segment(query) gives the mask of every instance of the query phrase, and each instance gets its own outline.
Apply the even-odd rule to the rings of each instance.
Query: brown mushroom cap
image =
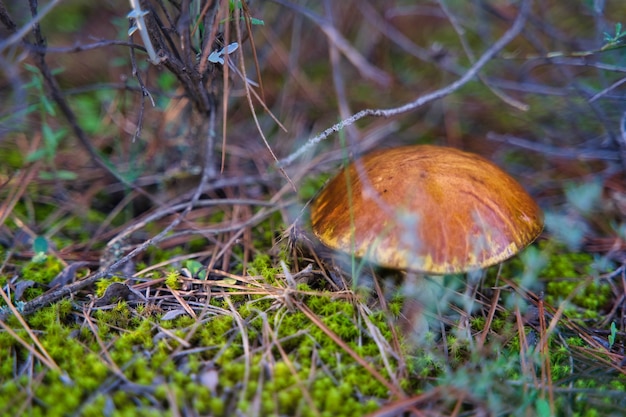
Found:
[[[350,253],[385,267],[436,274],[459,273],[487,267],[501,262],[514,255],[533,241],[543,230],[543,217],[539,207],[518,182],[491,162],[477,155],[450,148],[425,145],[415,145],[373,152],[352,163],[329,182],[311,204],[311,219],[313,232],[327,247]]]

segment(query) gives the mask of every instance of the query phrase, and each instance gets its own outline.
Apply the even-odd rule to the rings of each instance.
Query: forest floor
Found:
[[[117,0],[96,5],[72,0],[23,7],[0,5],[0,415],[63,416],[181,415],[242,416],[553,416],[621,416],[626,408],[626,251],[626,103],[622,87],[626,65],[620,16],[626,15],[624,2],[445,2],[324,1],[210,2],[145,1],[130,13],[132,4]],[[539,238],[516,257],[480,271],[440,277],[386,269],[327,249],[310,230],[309,203],[341,166],[372,150],[410,144],[446,145],[483,155],[519,181],[544,211],[545,228]],[[415,291],[429,294],[417,314],[407,314]]]

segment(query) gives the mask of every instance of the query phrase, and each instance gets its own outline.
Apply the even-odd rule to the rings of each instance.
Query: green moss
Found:
[[[128,380],[140,387],[148,387],[159,408],[175,399],[176,403],[191,406],[206,414],[223,416],[238,410],[242,415],[259,406],[261,415],[314,415],[311,410],[317,409],[322,416],[359,416],[375,410],[389,397],[388,389],[358,364],[300,310],[281,307],[278,298],[238,295],[230,297],[230,304],[235,306],[247,328],[247,340],[243,340],[238,324],[231,314],[214,314],[203,318],[200,324],[194,318],[184,315],[172,320],[160,321],[160,315],[144,314],[145,306],[134,307],[127,302],[120,302],[112,307],[90,312],[100,343],[89,326],[77,326],[72,302],[67,300],[43,309],[28,317],[29,325],[40,333],[40,339],[47,351],[72,380],[73,388],[67,389],[57,374],[48,371],[41,386],[47,391],[36,391],[38,402],[31,406],[32,415],[52,414],[80,406],[84,415],[97,415],[98,408],[111,401],[119,415],[131,414],[140,404],[143,415],[159,414],[160,409],[139,392],[114,390],[103,395],[96,395],[102,386],[115,377],[113,367],[121,369]],[[454,384],[468,384],[480,388],[479,394],[488,397],[490,381],[523,380],[526,376],[519,366],[519,338],[508,336],[506,347],[490,341],[489,349],[476,356],[469,341],[448,333],[446,355],[440,355],[433,349],[417,349],[408,345],[405,354],[407,379],[398,382],[410,393],[420,392],[426,380],[434,383],[452,371],[456,377]],[[380,347],[370,335],[353,301],[336,298],[334,293],[322,293],[315,295],[294,294],[298,302],[304,303],[323,324],[385,376],[388,370],[381,360]],[[28,353],[13,340],[0,332],[0,397],[20,392],[30,381],[13,378],[14,357],[24,361]],[[571,375],[571,348],[560,344],[560,338],[554,337],[549,342],[553,380],[568,380]],[[512,316],[498,312],[491,325],[490,333],[516,335],[517,330]],[[389,344],[392,336],[388,313],[374,310],[367,317]],[[258,255],[253,263],[256,272],[267,280],[277,280],[277,270],[268,256]],[[208,362],[217,369],[218,383],[213,389],[200,384],[197,379]],[[278,350],[265,344],[269,334],[273,335],[287,355],[288,364]],[[401,313],[402,299],[398,297],[388,302],[394,316]],[[224,296],[212,298],[210,304],[231,311]],[[172,353],[181,351],[180,338],[190,343],[192,353],[177,356]],[[471,319],[472,330],[483,331],[485,319],[478,316]],[[624,381],[607,382],[602,386],[612,390],[623,390]],[[11,415],[19,408],[0,402],[0,409]],[[569,338],[567,344],[587,346],[580,338]],[[68,398],[52,403],[53,397],[64,391]],[[397,366],[395,357],[386,355],[394,373]],[[439,343],[434,333],[426,346],[435,346]],[[248,356],[244,349],[244,341],[251,350]],[[512,389],[503,381],[501,390]],[[310,291],[309,286],[299,286],[302,291]],[[303,389],[308,392],[310,399],[303,395]]]
[[[168,271],[165,278],[165,285],[170,288],[175,289],[180,289],[181,285],[180,279],[180,275],[177,271],[171,270],[173,271]]]
[[[63,267],[61,261],[51,256],[47,256],[43,262],[39,262],[31,261],[24,265],[21,272],[24,281],[32,281],[36,283],[45,285],[49,283],[62,271]],[[31,300],[43,294],[45,286],[35,286],[27,289],[22,298],[24,301]]]
[[[270,256],[266,254],[260,254],[255,257],[248,267],[250,275],[259,275],[263,277],[268,283],[276,283],[275,278],[276,274],[280,272],[279,268],[275,268],[272,264]]]
[[[612,298],[612,290],[610,284],[606,281],[595,278],[586,279],[603,271],[594,271],[594,260],[591,255],[578,253],[565,253],[551,256],[547,265],[541,273],[545,282],[545,301],[554,306],[559,306],[562,301],[571,296],[571,300],[565,311],[567,316],[571,318],[598,318],[603,311],[609,306]]]

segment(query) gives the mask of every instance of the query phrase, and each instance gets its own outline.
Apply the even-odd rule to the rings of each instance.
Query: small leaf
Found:
[[[39,70],[36,66],[29,64],[24,64],[24,67],[30,72],[37,75],[40,75],[40,71]]]
[[[198,279],[202,280],[206,280],[207,276],[207,270],[205,269],[203,269],[199,271],[196,277]]]
[[[42,171],[39,174],[39,178],[43,180],[64,180],[68,181],[77,179],[77,175],[73,172],[65,170],[59,170],[54,172]]]
[[[194,260],[187,260],[185,264],[186,267],[194,278],[198,276],[199,272],[205,267],[199,262]]]
[[[612,348],[614,344],[616,339],[617,329],[614,321],[611,323],[610,332],[611,332],[609,336],[608,337],[609,345],[609,349],[611,349]]]
[[[45,145],[51,156],[53,156],[61,140],[66,134],[66,129],[59,129],[55,131],[47,124],[42,125],[42,131]]]
[[[41,99],[42,107],[44,108],[47,114],[53,117],[55,116],[55,112],[53,104],[44,96],[42,94]]]
[[[73,180],[77,179],[77,174],[73,172],[65,170],[59,170],[57,171],[56,172],[56,178],[60,180]]]
[[[32,248],[34,253],[47,253],[49,248],[48,243],[45,237],[41,236],[37,236],[33,241]]]
[[[53,132],[50,126],[45,122],[42,127],[42,133],[44,141],[44,146],[47,152],[49,157],[53,156],[58,144],[57,138],[55,132]]]
[[[30,163],[31,162],[35,162],[40,160],[46,156],[46,151],[43,149],[38,149],[28,155],[27,156],[25,160]]]

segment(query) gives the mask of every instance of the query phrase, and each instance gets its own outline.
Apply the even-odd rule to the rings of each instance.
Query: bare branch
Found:
[[[0,52],[1,52],[8,47],[18,42],[31,31],[33,26],[37,24],[44,17],[58,4],[60,0],[53,0],[40,10],[27,24],[23,25],[21,29],[16,32],[10,37],[4,41],[0,43]]]
[[[456,81],[446,87],[419,97],[415,100],[399,107],[387,109],[365,109],[323,131],[322,133],[308,140],[306,144],[296,151],[287,157],[279,161],[279,166],[284,167],[289,165],[320,142],[332,134],[341,130],[346,127],[367,116],[387,117],[394,116],[414,110],[432,101],[439,99],[452,93],[473,79],[484,66],[500,51],[520,33],[525,24],[528,13],[530,9],[530,0],[525,0],[521,2],[519,13],[510,29],[471,66],[464,75]]]

